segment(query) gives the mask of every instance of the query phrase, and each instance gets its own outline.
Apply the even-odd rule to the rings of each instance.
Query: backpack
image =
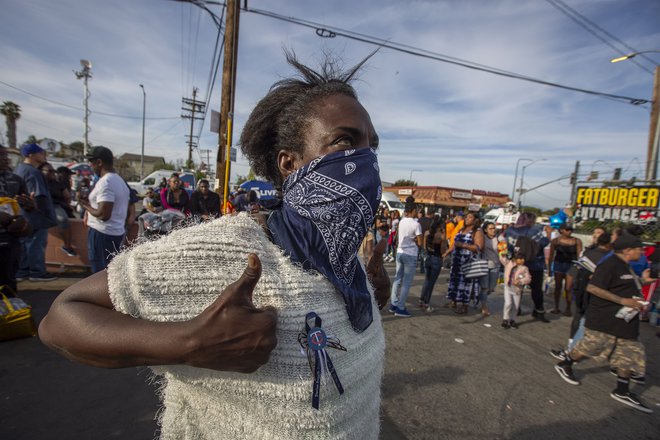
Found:
[[[532,262],[538,254],[540,249],[539,243],[527,236],[521,234],[517,239],[514,245],[514,255],[518,254],[522,254],[525,260],[525,264]]]
[[[592,272],[584,268],[579,267],[575,279],[573,286],[573,293],[575,300],[576,308],[578,312],[583,316],[586,311],[587,305],[589,301],[590,295],[587,291],[586,288],[592,276]]]

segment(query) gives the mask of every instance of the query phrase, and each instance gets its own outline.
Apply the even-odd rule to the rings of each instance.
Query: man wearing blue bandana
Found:
[[[299,75],[276,83],[256,106],[245,124],[239,143],[256,174],[283,190],[282,207],[258,223],[244,212],[172,232],[168,236],[138,245],[116,256],[108,268],[62,292],[41,324],[39,335],[48,346],[79,362],[110,368],[149,365],[162,379],[163,408],[159,417],[161,439],[332,439],[341,438],[378,439],[380,424],[380,386],[383,372],[385,340],[379,311],[389,299],[390,283],[382,263],[384,240],[366,265],[357,257],[358,248],[372,223],[382,195],[377,157],[378,137],[369,116],[349,83],[363,63],[346,72],[339,71],[337,62],[328,58],[317,72],[299,63],[292,53],[286,56]],[[175,271],[152,271],[149,267],[176,267]]]

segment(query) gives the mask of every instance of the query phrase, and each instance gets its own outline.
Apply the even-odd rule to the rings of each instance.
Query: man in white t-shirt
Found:
[[[115,253],[119,250],[125,236],[129,201],[129,189],[123,178],[116,174],[113,165],[113,153],[107,147],[99,146],[90,149],[86,156],[90,165],[99,179],[89,195],[88,199],[81,200],[81,204],[86,211],[85,219],[88,227],[88,254],[93,273],[104,270],[112,259]]]
[[[414,202],[406,202],[404,213],[404,218],[399,222],[397,235],[398,239],[398,243],[396,259],[396,274],[392,285],[391,298],[391,304],[389,311],[397,316],[404,317],[411,317],[410,313],[406,308],[406,300],[415,274],[418,251],[422,244],[422,235],[421,226],[417,220],[417,210]]]

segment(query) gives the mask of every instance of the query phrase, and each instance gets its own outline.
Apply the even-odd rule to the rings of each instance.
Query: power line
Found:
[[[628,45],[624,42],[581,14],[577,11],[569,6],[561,0],[545,0],[576,23],[585,30],[614,50],[620,55],[625,55],[631,53],[636,53],[640,51]],[[621,50],[611,43],[605,38],[598,33],[599,32],[627,49],[627,52]],[[633,63],[648,73],[653,74],[653,71],[635,60],[631,59]],[[639,55],[655,65],[654,61],[644,54]]]
[[[407,45],[335,27],[331,27],[318,23],[289,16],[285,16],[269,11],[251,8],[246,8],[245,11],[310,28],[315,30],[318,36],[332,38],[339,36],[361,42],[387,48],[404,53],[420,57],[456,65],[467,68],[492,74],[563,89],[587,94],[629,103],[635,105],[650,103],[650,100],[606,93],[575,87],[538,79],[465,60]]]
[[[206,103],[210,103],[210,101],[215,84],[220,64],[221,56],[223,52],[225,39],[224,32],[222,32],[222,26],[219,24],[214,50],[213,52],[214,56],[211,63],[211,68],[207,85]],[[198,133],[198,137],[201,141],[202,132],[204,127],[209,106],[205,106],[203,114],[203,118],[199,127]],[[226,9],[223,5],[222,13],[220,19],[220,23],[222,23]],[[220,44],[220,37],[222,34],[222,44]]]
[[[0,84],[41,100],[45,101],[61,106],[80,111],[84,111],[84,109],[80,107],[74,106],[50,99],[36,94],[10,84],[0,80]],[[100,115],[111,117],[121,118],[128,119],[137,119],[141,120],[143,116],[133,116],[114,114],[104,112],[96,111],[91,111],[91,114]],[[179,117],[149,117],[145,119],[152,120],[166,120],[179,119]]]

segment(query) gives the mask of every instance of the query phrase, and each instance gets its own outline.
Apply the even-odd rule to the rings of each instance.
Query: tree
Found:
[[[38,141],[35,135],[29,135],[27,139],[24,143],[27,144],[37,144],[38,142]]]
[[[541,209],[535,207],[529,206],[522,206],[520,211],[523,212],[529,212],[533,213],[538,216],[542,215],[541,214]]]
[[[236,182],[235,184],[238,186],[239,186],[243,183],[249,180],[248,179],[246,176],[237,175]]]
[[[20,117],[20,106],[10,101],[4,101],[0,108],[0,114],[4,115],[6,123],[7,129],[7,136],[9,147],[16,148],[16,122]]]
[[[395,181],[393,185],[394,186],[396,187],[401,186],[417,186],[417,182],[412,180],[406,179],[400,179],[396,181]]]
[[[154,165],[152,172],[161,169],[167,170],[171,170],[173,171],[177,169],[174,163],[168,162],[164,162],[166,163],[158,164]]]

